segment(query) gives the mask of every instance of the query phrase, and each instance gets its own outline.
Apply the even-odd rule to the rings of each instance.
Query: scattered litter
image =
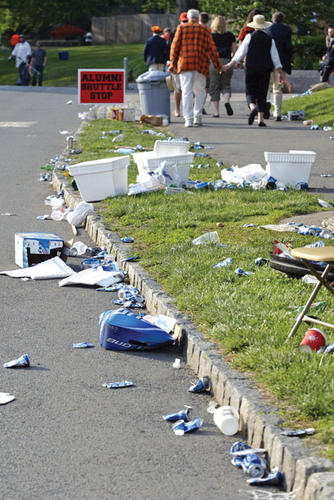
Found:
[[[199,418],[195,418],[197,419],[187,422],[181,420],[175,423],[172,428],[173,428],[174,433],[179,436],[183,436],[186,433],[198,430],[203,424],[203,420]]]
[[[8,403],[14,400],[15,400],[15,396],[8,393],[0,392],[0,405],[3,405]]]
[[[69,255],[74,257],[78,256],[82,256],[85,255],[88,248],[87,245],[80,241],[78,241],[74,243],[69,250]]]
[[[162,416],[165,421],[176,422],[181,420],[185,422],[189,422],[189,414],[192,407],[187,405],[184,405],[184,409],[183,409],[178,412]]]
[[[74,343],[73,342],[72,347],[76,349],[91,348],[95,347],[94,344],[93,344],[89,342],[82,342],[78,343]]]
[[[255,259],[255,265],[260,266],[262,266],[268,263],[269,261],[270,260],[262,257],[259,257]]]
[[[51,182],[52,180],[52,174],[50,173],[46,173],[41,175],[39,180],[42,181],[46,181]]]
[[[231,406],[221,406],[214,409],[213,415],[214,423],[223,434],[231,436],[237,434],[239,427],[239,415],[237,411]]]
[[[1,216],[16,216],[16,213],[4,212],[5,213],[0,213]]]
[[[67,105],[71,105],[73,101],[72,100],[68,100],[66,103]]]
[[[237,268],[234,272],[236,275],[245,277],[246,276],[250,276],[254,274],[253,272],[249,271],[245,271],[241,268],[239,268],[241,267]]]
[[[319,205],[323,207],[324,208],[333,208],[331,204],[324,200],[320,199],[318,199],[318,201]]]
[[[325,132],[331,131],[332,129],[332,127],[330,126],[324,126],[323,129]]]
[[[311,125],[310,130],[319,130],[320,128],[321,127],[317,124],[313,124],[315,125]]]
[[[102,265],[95,268],[88,268],[81,271],[73,274],[64,279],[59,282],[59,286],[61,287],[69,285],[77,285],[100,286],[107,287],[119,282],[123,281],[124,277],[124,273],[121,271],[117,271],[105,270]]]
[[[82,120],[88,119],[89,117],[89,112],[85,111],[87,112],[79,112],[78,114],[78,118]]]
[[[225,267],[229,266],[232,262],[232,258],[226,258],[226,259],[213,265],[213,268],[218,268]]]
[[[181,360],[180,358],[176,358],[172,365],[174,369],[180,369],[181,367]]]
[[[66,220],[71,224],[76,227],[79,227],[85,219],[89,213],[90,212],[94,210],[94,206],[93,204],[82,201],[76,206],[75,210],[70,212],[66,214]]]
[[[174,338],[171,335],[160,328],[146,321],[141,317],[136,315],[131,312],[124,309],[106,311],[100,315],[99,323],[100,327],[100,345],[106,349],[119,351],[130,350],[145,350],[163,347],[174,342]]]
[[[303,110],[290,110],[292,111],[288,111],[288,120],[300,120],[304,119],[305,115],[305,111]]]
[[[318,302],[316,302],[311,304],[309,308],[312,312],[319,311],[323,311],[326,307],[326,302],[322,301]],[[305,306],[304,305],[302,306],[291,306],[292,312],[295,313],[301,313]]]
[[[47,220],[49,219],[49,215],[47,214],[43,214],[45,215],[40,215],[35,218],[38,220]]]
[[[71,135],[71,132],[67,130],[61,130],[58,132],[62,135]]]
[[[165,134],[161,132],[157,132],[154,130],[150,129],[146,129],[141,132],[143,134],[148,134],[160,137],[165,137]]]
[[[329,343],[325,348],[324,347],[323,354],[333,354],[334,352],[334,342]]]
[[[314,285],[318,284],[318,280],[319,281],[314,275],[309,274],[305,274],[302,278],[302,282],[305,284],[310,285]]]
[[[68,266],[58,256],[40,263],[34,266],[21,269],[17,269],[9,271],[1,271],[0,274],[7,275],[14,278],[29,278],[33,280],[44,279],[66,278],[67,277],[75,274],[75,272]]]
[[[242,226],[247,228],[250,227],[255,227],[259,225],[257,224],[251,223],[247,223]]]
[[[320,329],[316,328],[312,328],[307,330],[304,337],[301,342],[299,346],[300,351],[303,352],[312,353],[313,351],[317,351],[322,347],[326,345],[326,337],[324,333]]]
[[[265,490],[261,490],[257,489],[250,492],[247,489],[247,492],[245,491],[240,490],[240,494],[241,493],[245,494],[248,498],[251,493],[252,500],[292,500],[296,499],[298,491],[299,490],[294,490],[290,492],[284,493],[286,492],[274,492]]]
[[[133,387],[134,385],[134,383],[130,381],[122,381],[118,382],[104,383],[103,386],[104,387],[111,389],[116,389],[129,387]]]
[[[313,121],[314,120],[310,119],[308,120],[304,120],[303,123],[304,126],[308,126],[312,125]]]
[[[143,316],[144,320],[149,322],[157,326],[163,330],[169,333],[173,331],[175,326],[177,322],[176,319],[163,315],[154,316],[147,314]]]
[[[127,308],[145,308],[145,299],[140,293],[138,289],[130,285],[125,285],[119,289],[118,294],[118,299],[114,299],[112,302]]]
[[[264,459],[257,454],[253,453],[250,453],[243,456],[239,456],[233,455],[231,463],[235,466],[243,469],[245,473],[246,473],[252,478],[261,478],[266,474],[267,465]]]
[[[324,173],[319,175],[321,176],[319,177],[329,177],[327,178],[333,177],[333,175],[329,173]]]
[[[113,144],[115,142],[119,142],[123,140],[124,138],[124,134],[121,133],[117,135],[112,139]]]
[[[125,258],[120,261],[121,263],[124,262],[136,262],[140,260],[140,257],[138,256],[131,256],[126,258]]]
[[[196,245],[206,244],[215,243],[217,244],[220,243],[220,239],[218,234],[217,231],[212,231],[214,232],[208,232],[200,236],[192,241],[193,244]]]
[[[297,231],[296,227],[295,227],[290,224],[266,224],[268,225],[263,225],[259,226],[260,229],[264,229],[269,230],[280,232],[297,232]]]
[[[307,435],[313,435],[315,432],[315,428],[305,428],[307,429],[299,430],[286,430],[281,432],[282,435],[290,437],[295,437],[295,436],[299,437]]]
[[[127,243],[133,243],[134,241],[134,239],[133,238],[129,236],[125,236],[125,237],[120,238],[122,242]]]
[[[283,478],[282,474],[277,467],[274,467],[267,476],[263,477],[254,477],[247,480],[248,485],[270,485],[277,486],[282,484]]]
[[[32,233],[15,233],[15,264],[20,267],[25,268],[41,262],[56,256],[63,248],[63,239],[53,233],[34,232]]]
[[[30,363],[29,358],[27,354],[24,354],[18,358],[11,361],[7,362],[3,365],[5,368],[20,368],[29,367],[30,365]]]
[[[210,391],[211,387],[211,382],[209,377],[207,376],[205,376],[201,378],[196,382],[197,383],[188,388],[188,392],[199,393],[204,393]]]

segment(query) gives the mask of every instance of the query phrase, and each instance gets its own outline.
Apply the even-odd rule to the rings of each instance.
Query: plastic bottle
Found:
[[[229,406],[221,406],[215,410],[213,416],[214,422],[223,434],[232,436],[238,432],[239,426],[239,416],[237,411],[233,407]]]
[[[122,133],[118,135],[113,138],[112,141],[113,143],[116,142],[122,141],[124,139],[124,135]]]

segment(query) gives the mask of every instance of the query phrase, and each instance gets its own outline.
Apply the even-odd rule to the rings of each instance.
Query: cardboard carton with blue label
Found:
[[[57,256],[58,252],[62,250],[64,243],[63,239],[52,233],[30,232],[32,233],[15,233],[15,264],[22,268],[25,268]]]

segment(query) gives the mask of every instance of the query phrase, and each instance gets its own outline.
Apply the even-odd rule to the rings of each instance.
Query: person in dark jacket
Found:
[[[275,42],[282,66],[282,69],[284,73],[283,80],[285,77],[285,73],[291,75],[291,61],[293,53],[292,40],[291,41],[292,32],[291,28],[283,23],[284,15],[280,12],[275,12],[272,17],[272,25],[267,30],[267,32]],[[278,70],[274,69],[271,75],[269,87],[273,95],[274,113],[274,117],[276,121],[281,121],[281,116],[282,94],[283,84],[279,82],[279,75]]]
[[[280,75],[280,82],[283,78],[283,74],[282,67],[274,40],[267,34],[266,29],[272,24],[265,21],[264,15],[254,15],[253,22],[248,25],[256,30],[252,33],[247,35],[230,62],[223,66],[223,71],[226,71],[241,61],[246,57],[246,69],[245,73],[246,87],[246,93],[251,97],[249,106],[251,110],[248,119],[248,124],[252,125],[257,114],[258,116],[258,126],[265,127],[264,116],[266,109],[266,98],[268,90],[271,71],[276,67]]]
[[[322,61],[320,69],[321,75],[321,82],[328,82],[330,75],[334,70],[334,25],[332,24],[328,26],[328,34],[326,38],[327,48],[326,52],[322,58]]]
[[[146,41],[143,54],[145,63],[148,67],[149,72],[155,70],[164,71],[168,53],[167,49],[167,45],[165,40],[162,36],[162,29],[158,26],[152,26],[153,35]]]

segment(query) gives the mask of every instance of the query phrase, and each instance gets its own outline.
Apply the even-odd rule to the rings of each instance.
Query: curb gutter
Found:
[[[120,265],[120,260],[130,256],[129,246],[121,242],[117,233],[107,230],[101,217],[94,213],[86,218],[85,229],[90,237],[98,246],[106,247],[108,251],[114,254],[121,268],[128,273],[131,284],[137,287],[145,298],[148,311],[152,314],[163,314],[174,318],[178,321],[175,329],[180,347],[188,365],[199,377],[210,376],[214,398],[221,405],[232,405],[239,413],[242,436],[253,448],[263,447],[267,450],[270,468],[277,467],[283,473],[283,484],[285,491],[295,491],[294,500],[334,500],[334,463],[328,459],[313,456],[299,438],[282,436],[280,426],[282,420],[277,413],[277,408],[266,404],[254,384],[245,375],[230,368],[213,343],[207,342],[186,314],[176,311],[174,299],[166,293],[140,264],[132,262],[124,262]],[[64,177],[56,168],[53,173],[53,186],[57,192],[63,190],[66,203],[73,209],[82,199],[79,192],[73,190],[68,178]],[[83,121],[73,139],[77,142],[87,122]],[[93,109],[88,118],[95,118]],[[61,165],[64,161],[58,160],[56,167]]]

